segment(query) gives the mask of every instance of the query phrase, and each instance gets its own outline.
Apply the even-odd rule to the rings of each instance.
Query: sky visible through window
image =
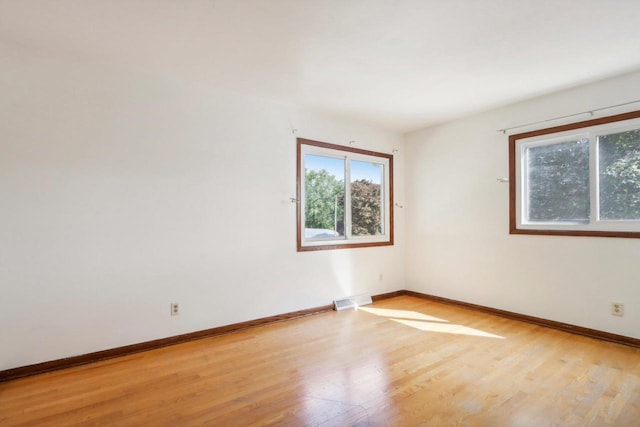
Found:
[[[305,158],[305,168],[311,170],[320,170],[324,169],[339,180],[344,180],[344,159],[334,158],[308,154],[304,156]],[[382,165],[367,162],[357,161],[351,161],[351,181],[364,179],[375,184],[381,184],[382,170]]]

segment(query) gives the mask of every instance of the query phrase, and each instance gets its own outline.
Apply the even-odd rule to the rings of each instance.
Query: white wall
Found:
[[[287,199],[295,194],[295,138],[289,127],[297,127],[301,137],[342,144],[355,139],[358,147],[390,153],[396,147],[396,198],[403,201],[403,136],[284,105],[207,90],[194,84],[145,76],[87,63],[61,54],[50,54],[16,46],[0,45],[0,217],[0,281],[2,308],[0,314],[0,369],[6,369],[328,304],[337,297],[366,292],[376,294],[404,288],[404,211],[396,211],[396,246],[390,247],[296,253],[295,206]],[[182,315],[169,316],[169,302],[180,302]]]
[[[633,337],[640,338],[640,239],[508,235],[508,184],[498,183],[496,178],[508,176],[508,135],[497,133],[499,129],[639,99],[640,72],[512,105],[407,135],[406,142],[406,178],[407,286],[412,290]],[[625,302],[626,317],[611,317],[609,304],[613,301]],[[628,106],[600,113],[595,116],[609,115],[634,109]],[[519,129],[515,133],[534,129],[530,127]],[[567,120],[541,126],[563,124]]]

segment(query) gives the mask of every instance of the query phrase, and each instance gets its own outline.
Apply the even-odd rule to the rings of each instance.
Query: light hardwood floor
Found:
[[[62,426],[85,425],[127,426],[183,426],[198,425],[233,426],[268,425],[303,426],[634,426],[640,425],[640,350],[447,305],[404,296],[381,301],[361,309],[327,313],[252,329],[0,384],[0,426]]]

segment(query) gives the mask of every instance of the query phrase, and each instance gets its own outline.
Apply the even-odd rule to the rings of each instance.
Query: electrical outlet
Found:
[[[180,311],[180,308],[178,303],[171,303],[170,306],[170,314],[173,316],[179,315]]]
[[[612,302],[611,305],[611,314],[617,316],[624,316],[624,304],[622,303],[616,302]]]

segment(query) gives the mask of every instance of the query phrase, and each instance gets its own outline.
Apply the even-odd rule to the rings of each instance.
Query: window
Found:
[[[509,136],[510,178],[510,233],[515,234],[540,234],[617,237],[640,237],[640,111],[628,113]]]
[[[297,143],[297,250],[301,251],[393,245],[393,159],[392,155],[298,138]]]

